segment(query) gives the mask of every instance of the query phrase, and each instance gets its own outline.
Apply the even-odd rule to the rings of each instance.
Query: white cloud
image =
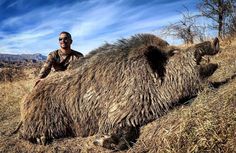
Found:
[[[17,6],[18,1],[16,1],[12,3],[7,6],[7,8],[10,8],[15,6],[16,4]]]
[[[16,27],[18,32],[13,34],[7,34],[7,32],[0,32],[3,37],[0,42],[0,52],[24,53],[33,52],[31,53],[39,52],[46,55],[51,51],[58,48],[58,44],[57,40],[58,34],[62,31],[67,31],[71,33],[74,39],[72,46],[74,49],[82,51],[85,55],[89,51],[101,45],[105,42],[113,42],[118,39],[138,33],[143,33],[152,32],[159,29],[160,27],[169,23],[169,22],[178,20],[179,16],[167,7],[162,5],[156,5],[156,1],[150,2],[146,2],[145,4],[133,7],[131,4],[124,0],[120,0],[115,2],[111,2],[108,0],[93,0],[87,1],[78,2],[72,5],[66,5],[59,7],[48,6],[32,10],[32,11],[20,16],[10,18],[2,22],[0,28],[2,29],[8,27]],[[176,8],[177,3],[168,6]]]

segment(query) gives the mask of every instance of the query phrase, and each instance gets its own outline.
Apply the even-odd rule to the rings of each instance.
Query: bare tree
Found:
[[[218,33],[218,37],[223,38],[224,34],[225,34],[226,28],[230,21],[229,18],[230,16],[233,12],[233,3],[234,5],[236,0],[202,0],[197,6],[200,11],[202,15],[203,16],[211,19],[217,24],[213,25],[214,30],[215,29],[217,29]]]
[[[235,3],[231,3],[232,13],[231,12],[230,16],[226,22],[227,23],[226,26],[226,34],[229,36],[234,36],[236,33],[236,5]]]
[[[185,44],[193,44],[194,42],[194,40],[197,36],[199,39],[199,40],[203,41],[204,38],[203,37],[204,34],[203,33],[200,26],[197,26],[196,21],[196,17],[197,19],[198,15],[193,15],[189,12],[188,8],[184,6],[184,7],[186,11],[184,12],[179,12],[182,14],[182,18],[177,22],[173,23],[171,23],[163,28],[162,33],[163,35],[175,37],[183,40]]]
[[[227,29],[227,33],[232,36],[233,35],[235,35],[236,33],[236,14],[235,14],[230,18],[231,22],[228,26]]]

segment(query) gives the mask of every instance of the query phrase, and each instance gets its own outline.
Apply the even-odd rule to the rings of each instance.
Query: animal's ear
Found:
[[[150,62],[150,65],[158,65],[155,63],[164,63],[166,62],[169,55],[169,54],[156,47],[152,46],[148,46],[147,49],[144,54],[149,62]]]
[[[169,56],[168,53],[165,52],[156,47],[153,46],[149,46],[147,49],[147,50],[144,54],[149,64],[153,71],[158,73],[159,77],[164,77],[165,73],[165,66],[167,62]]]

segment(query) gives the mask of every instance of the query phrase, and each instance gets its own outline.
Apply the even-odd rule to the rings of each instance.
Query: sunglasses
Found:
[[[65,38],[59,38],[59,41],[65,40],[63,41],[68,42],[70,39],[67,37],[63,37]]]

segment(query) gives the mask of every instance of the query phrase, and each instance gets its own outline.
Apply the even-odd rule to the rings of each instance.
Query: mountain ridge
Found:
[[[31,54],[4,54],[0,53],[0,61],[9,62],[13,62],[28,61],[33,61],[37,62],[38,61],[42,61],[46,60],[47,57],[39,53]]]

